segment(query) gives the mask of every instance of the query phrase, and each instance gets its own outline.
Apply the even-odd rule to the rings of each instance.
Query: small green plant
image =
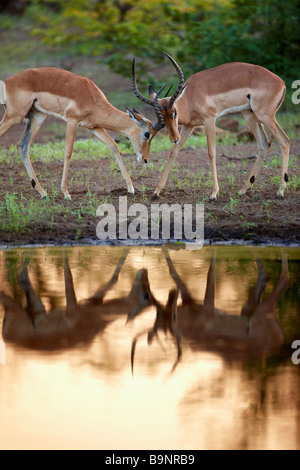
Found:
[[[230,196],[230,204],[229,202],[231,212],[235,214],[235,209],[238,205],[239,204],[239,200],[236,199]]]
[[[241,228],[245,228],[247,229],[253,227],[257,227],[257,224],[253,222],[248,221],[244,215],[240,215],[240,217],[242,221],[242,223],[240,225]]]
[[[267,223],[270,223],[271,215],[269,208],[270,204],[271,206],[271,201],[263,201],[265,200],[262,201],[263,205],[263,209],[265,212],[267,216]]]
[[[227,176],[228,182],[230,186],[230,187],[232,190],[235,184],[235,176],[232,174],[228,174]]]
[[[290,187],[294,190],[298,190],[300,187],[300,176],[295,174],[294,174],[290,180],[288,184],[288,187]]]

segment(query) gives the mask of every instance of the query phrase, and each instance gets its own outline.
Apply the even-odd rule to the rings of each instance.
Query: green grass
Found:
[[[29,227],[38,227],[47,221],[47,230],[52,231],[57,217],[63,215],[67,227],[69,218],[78,222],[78,229],[80,232],[80,222],[87,216],[95,217],[96,208],[101,204],[105,203],[107,198],[100,200],[88,189],[86,195],[79,204],[74,207],[66,201],[62,201],[58,189],[53,186],[51,190],[48,194],[47,201],[37,200],[37,195],[34,191],[32,196],[25,198],[22,192],[19,193],[15,192],[10,193],[6,192],[3,199],[0,202],[0,230],[5,232],[18,233],[23,233]]]
[[[287,95],[286,99],[287,105],[287,110],[281,109],[277,112],[276,117],[278,123],[282,128],[284,132],[288,135],[290,139],[300,139],[300,123],[299,119],[300,105],[294,105],[291,101],[291,97]],[[247,127],[246,121],[242,115],[235,115],[234,118],[238,120],[240,129],[243,129]]]
[[[77,140],[75,144],[72,160],[85,160],[92,161],[99,160],[99,158],[109,158],[112,154],[110,150],[106,145],[95,139],[91,138],[84,140]],[[48,163],[58,161],[62,161],[64,158],[64,154],[65,142],[63,141],[50,142],[45,144],[33,144],[30,150],[30,157],[32,162],[41,161]],[[8,150],[0,145],[0,163],[11,163],[15,161],[20,161],[20,157],[17,149],[15,145],[10,146]],[[122,143],[118,144],[121,153],[128,153],[128,147]]]
[[[46,181],[52,186],[46,188],[48,195],[47,201],[41,201],[35,190],[28,191],[28,176],[15,145],[7,149],[0,146],[0,164],[6,164],[8,174],[0,174],[0,184],[5,177],[9,184],[10,191],[2,191],[0,201],[0,230],[10,233],[24,233],[29,227],[31,231],[36,227],[47,225],[49,231],[54,229],[57,218],[63,218],[67,228],[69,220],[76,221],[76,235],[80,236],[82,222],[88,217],[95,218],[96,208],[109,199],[105,194],[101,197],[96,195],[96,186],[100,188],[119,171],[117,164],[109,148],[86,131],[87,138],[76,140],[72,161],[92,162],[101,159],[108,159],[108,171],[106,175],[99,175],[96,180],[87,164],[79,171],[75,172],[70,168],[69,186],[78,186],[84,188],[83,195],[76,204],[64,201],[58,184],[53,184],[53,177],[45,167],[41,180]],[[140,106],[130,89],[130,75],[127,82],[122,79],[120,88],[114,85],[116,77],[103,63],[99,63],[97,58],[85,56],[78,57],[76,49],[46,45],[31,35],[31,21],[30,16],[22,18],[1,15],[0,40],[1,44],[0,53],[0,80],[25,68],[48,65],[64,68],[73,62],[72,71],[87,76],[96,82],[106,94],[110,102],[120,109],[125,110],[125,106]],[[130,174],[134,172],[137,177],[141,176],[143,202],[147,199],[146,193],[149,189],[142,178],[149,171],[163,171],[166,162],[165,157],[160,157],[160,153],[170,151],[173,145],[167,136],[158,135],[152,141],[150,155],[155,154],[156,162],[150,161],[147,167],[138,164],[130,142],[123,136],[118,137],[118,146],[122,155],[131,155],[123,159]],[[32,145],[30,154],[32,162],[52,163],[57,161],[60,165],[58,182],[61,176],[65,144],[64,139],[65,127],[58,123],[48,125],[55,138],[49,143]],[[171,176],[177,189],[191,189],[198,193],[199,189],[205,188],[208,194],[212,185],[211,172],[205,172],[199,165],[193,170],[185,168],[179,158],[172,169]],[[286,102],[288,106],[283,107],[277,114],[278,122],[291,139],[300,139],[299,113],[300,105],[291,105],[290,94],[287,94]],[[241,175],[236,175],[236,162],[228,161],[226,177],[228,201],[223,209],[233,214],[238,214],[239,204],[236,194],[231,193],[238,177],[241,182]],[[241,154],[237,137],[229,133],[217,136],[217,145],[236,145],[236,155]],[[295,170],[290,176],[289,187],[295,190],[300,189],[300,177],[296,174],[295,158],[291,155],[289,167]],[[206,148],[206,136],[202,135],[189,137],[184,147]],[[279,154],[266,159],[264,165],[277,170],[281,165],[281,156],[278,148]],[[261,201],[260,209],[268,224],[272,219],[270,201]],[[254,222],[241,215],[239,221],[242,227],[251,229],[255,226]],[[17,164],[20,176],[25,180],[16,190],[15,179],[15,170]],[[212,207],[204,216],[209,220],[218,221]],[[271,176],[267,184],[279,186],[279,175]],[[246,121],[239,116],[241,130],[246,127]],[[246,168],[249,162],[243,161],[242,165]],[[120,185],[124,184],[120,176]]]
[[[103,186],[111,176],[115,176],[119,169],[114,157],[107,146],[93,137],[83,140],[76,140],[72,161],[92,162],[101,159],[108,159],[108,172],[95,177],[92,168],[85,164],[78,170],[73,170],[71,165],[69,177],[69,187],[75,186],[84,188],[83,197],[75,204],[64,201],[59,186],[59,177],[55,184],[45,165],[41,179],[42,186],[45,181],[50,182],[51,186],[46,188],[48,196],[46,201],[40,200],[35,190],[28,193],[28,176],[22,164],[17,148],[13,145],[8,148],[0,147],[0,164],[6,164],[8,167],[6,175],[0,176],[0,182],[4,177],[9,181],[10,191],[2,192],[0,203],[0,230],[4,232],[22,234],[29,228],[33,231],[46,223],[47,229],[51,232],[58,218],[62,217],[67,225],[70,219],[77,221],[77,226],[78,237],[80,233],[80,224],[87,216],[95,217],[96,208],[108,200],[107,196],[100,198],[95,195],[95,191]],[[32,164],[39,162],[48,164],[57,162],[62,167],[65,142],[61,140],[44,144],[33,144],[30,152]],[[176,188],[186,187],[199,189],[201,185],[210,186],[211,182],[209,177],[203,178],[204,174],[201,168],[194,172],[178,168],[177,163],[172,172],[176,181]],[[152,162],[146,167],[139,164],[133,155],[133,150],[130,143],[127,139],[120,137],[118,143],[120,151],[124,155],[124,161],[128,171],[142,176],[153,169],[156,165]],[[173,146],[167,136],[157,136],[151,148],[151,153],[159,154],[163,151],[167,151]],[[204,136],[191,137],[191,141],[186,144],[201,147],[207,144]],[[16,164],[19,169],[19,176],[24,177],[24,184],[19,185],[16,192],[15,173]],[[143,182],[142,189],[142,199],[146,201],[146,187]],[[165,167],[165,160],[161,158],[161,169]]]
[[[97,139],[90,136],[90,138],[76,140],[72,160],[85,160],[94,161],[100,158],[107,158],[112,156],[112,153],[108,147]],[[50,162],[63,160],[64,156],[65,141],[63,139],[58,141],[41,144],[32,144],[30,151],[30,157],[33,162],[37,161]],[[168,136],[157,136],[152,140],[150,154],[171,150],[173,145],[170,141]],[[12,144],[8,149],[2,147],[0,142],[0,163],[8,163],[20,158],[16,146]],[[206,139],[204,135],[199,136],[191,136],[183,147],[186,148],[190,146],[206,148]],[[123,154],[134,153],[131,143],[125,137],[120,136],[117,140],[120,153]],[[224,145],[224,143],[233,145],[237,143],[236,137],[232,136],[228,133],[224,142],[223,136],[218,138]],[[111,164],[116,165],[115,162]]]
[[[280,112],[280,110],[276,116],[276,117],[279,124],[287,135],[288,135],[290,139],[300,139],[300,123],[299,118],[300,108],[300,104],[298,105],[293,105],[293,111],[285,112]]]

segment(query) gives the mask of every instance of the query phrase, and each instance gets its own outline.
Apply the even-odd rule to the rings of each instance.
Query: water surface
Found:
[[[300,366],[292,362],[292,342],[300,338],[299,280],[300,248],[220,247],[191,251],[156,248],[88,247],[17,249],[0,252],[0,323],[2,327],[2,340],[0,346],[0,449],[154,449],[158,450],[201,449],[300,449]]]

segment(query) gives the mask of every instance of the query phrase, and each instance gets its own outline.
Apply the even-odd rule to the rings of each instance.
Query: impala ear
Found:
[[[144,127],[147,123],[147,121],[145,117],[140,112],[133,108],[133,110],[126,108],[127,113],[132,120],[140,127]]]
[[[175,102],[174,104],[183,96],[186,90],[186,88],[188,84],[186,84],[182,89],[180,93],[176,99],[175,98]]]
[[[157,94],[157,92],[151,84],[148,88],[149,96],[149,97],[153,102]]]

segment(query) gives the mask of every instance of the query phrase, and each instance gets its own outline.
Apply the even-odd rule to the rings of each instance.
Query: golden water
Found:
[[[186,450],[209,449],[300,449],[300,366],[292,362],[292,342],[300,338],[299,279],[300,252],[298,248],[220,247],[191,251],[155,248],[89,247],[20,249],[0,251],[0,323],[2,330],[0,349],[0,449],[117,449]],[[248,316],[241,316],[242,309],[252,298],[254,288],[260,295]],[[176,300],[167,307],[170,291]],[[258,317],[260,322],[254,329],[254,320]],[[97,291],[97,300],[90,301]]]

